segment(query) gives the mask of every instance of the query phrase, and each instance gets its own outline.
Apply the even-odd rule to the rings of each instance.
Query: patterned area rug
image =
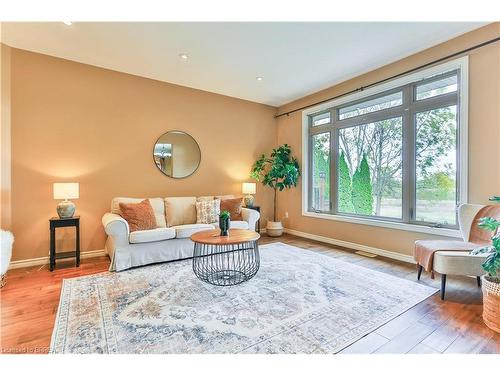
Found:
[[[336,353],[352,343],[436,292],[435,289],[306,250],[280,243],[261,246],[261,268],[254,278],[240,285],[229,287],[211,286],[197,279],[193,273],[191,260],[154,265],[116,273],[107,273],[64,280],[59,307],[51,344],[51,353]]]

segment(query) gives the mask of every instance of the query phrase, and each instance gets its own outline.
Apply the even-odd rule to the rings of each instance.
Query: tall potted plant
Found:
[[[251,177],[260,182],[265,186],[271,187],[274,191],[274,196],[273,221],[268,221],[266,227],[266,233],[270,236],[280,236],[283,232],[283,226],[277,215],[277,192],[282,191],[287,188],[296,187],[300,173],[300,169],[297,159],[291,156],[291,149],[289,145],[285,144],[272,150],[269,158],[263,154],[254,164],[251,171]]]
[[[483,319],[486,325],[495,331],[500,333],[500,234],[497,229],[500,228],[500,221],[494,219],[489,217],[485,217],[480,220],[479,226],[493,233],[492,238],[492,245],[477,249],[472,252],[473,255],[484,253],[490,253],[481,267],[489,274],[482,276],[483,304]]]

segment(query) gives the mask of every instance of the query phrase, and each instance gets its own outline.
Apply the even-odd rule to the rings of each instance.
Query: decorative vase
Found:
[[[254,205],[254,196],[249,194],[244,196],[244,203],[247,208],[252,208]]]
[[[228,232],[230,227],[230,218],[228,217],[220,217],[219,222],[219,227],[221,231],[220,234],[222,236],[228,236]]]
[[[272,221],[268,221],[266,227],[266,234],[269,236],[274,237],[278,237],[282,235],[283,233],[283,226],[281,221],[276,221],[278,222]]]
[[[61,219],[68,218],[72,218],[75,212],[76,207],[74,203],[68,200],[64,200],[57,205],[57,211],[58,215]]]
[[[481,277],[482,281],[483,303],[483,320],[486,325],[495,332],[500,333],[500,277],[486,276],[486,275]]]

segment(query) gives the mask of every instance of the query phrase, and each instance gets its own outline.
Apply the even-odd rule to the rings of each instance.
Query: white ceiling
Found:
[[[395,23],[386,22],[278,23],[218,23],[78,22],[68,26],[61,22],[39,23],[2,23],[2,42],[11,46],[97,66],[275,106],[281,105],[397,60],[479,27],[487,23],[456,22],[425,22]],[[187,53],[190,58],[186,61],[179,58],[180,53]],[[263,81],[255,80],[262,75]]]

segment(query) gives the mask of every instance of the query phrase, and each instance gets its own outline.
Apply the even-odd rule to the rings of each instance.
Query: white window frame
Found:
[[[302,112],[302,174],[304,178],[302,185],[302,216],[373,226],[416,232],[455,237],[461,237],[460,231],[456,229],[443,228],[382,220],[378,218],[376,219],[313,212],[309,210],[308,204],[309,170],[309,116],[335,107],[405,85],[417,82],[454,69],[459,69],[459,146],[459,191],[458,204],[468,203],[468,108],[469,104],[468,95],[468,55],[442,64],[413,73],[404,76],[366,89],[307,109]]]

